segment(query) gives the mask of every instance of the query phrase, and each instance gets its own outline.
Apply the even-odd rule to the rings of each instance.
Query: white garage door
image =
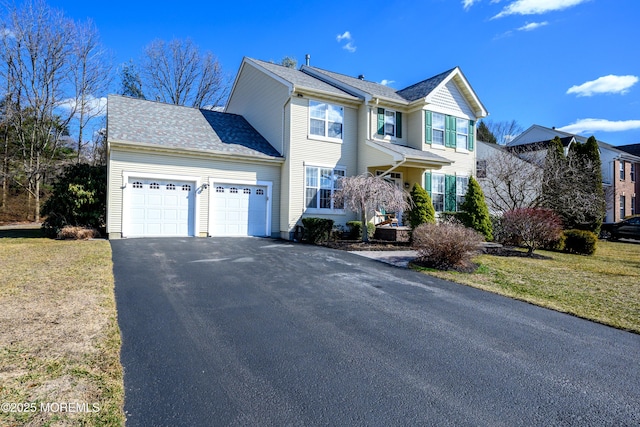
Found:
[[[128,210],[125,214],[126,228],[126,237],[161,236],[194,236],[194,217],[195,183],[182,181],[162,180],[130,178],[128,184],[130,197]]]
[[[215,183],[212,190],[212,223],[213,236],[267,236],[267,187],[261,186],[226,184]]]

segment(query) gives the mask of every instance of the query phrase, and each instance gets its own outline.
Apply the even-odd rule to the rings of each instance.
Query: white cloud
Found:
[[[382,85],[386,86],[390,85],[396,81],[384,79],[379,83]]]
[[[640,120],[611,121],[604,119],[598,119],[588,118],[586,119],[579,119],[574,123],[557,129],[558,130],[574,134],[594,133],[598,131],[607,132],[619,132],[640,129]]]
[[[536,22],[528,23],[525,25],[516,29],[519,31],[531,31],[544,26],[548,25],[548,21],[543,21],[545,22]]]
[[[566,9],[581,4],[590,0],[516,0],[505,7],[499,14],[495,15],[492,19],[500,18],[505,16],[514,15],[532,15],[539,14]]]
[[[471,6],[479,1],[480,0],[464,0],[462,1],[464,10],[468,10]]]
[[[349,31],[345,31],[344,33],[340,35],[340,34],[336,36],[336,40],[339,42],[341,42],[343,40],[351,40],[351,35]]]
[[[347,44],[343,46],[343,50],[344,49],[351,53],[355,52],[357,48],[353,44],[352,42],[348,42]]]
[[[610,93],[626,94],[633,85],[637,83],[639,79],[637,76],[629,75],[624,76],[608,75],[599,78],[595,80],[586,82],[580,85],[575,85],[568,89],[566,93],[569,94],[575,94],[578,96],[591,96],[595,94]]]
[[[90,115],[101,116],[106,114],[107,98],[105,97],[97,98],[90,96],[85,102],[85,112]],[[68,98],[63,101],[59,106],[61,108],[70,111],[76,108],[76,100],[73,98]]]

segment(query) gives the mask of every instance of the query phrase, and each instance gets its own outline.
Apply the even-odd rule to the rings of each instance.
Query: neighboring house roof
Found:
[[[108,141],[115,143],[124,143],[176,149],[193,150],[214,153],[262,158],[274,158],[280,156],[273,146],[240,115],[218,112],[114,95],[109,95],[107,113],[108,127]]]
[[[619,149],[635,156],[639,156],[640,158],[640,143],[636,144],[630,144],[616,147]]]
[[[507,144],[511,147],[521,145],[528,145],[541,143],[538,141],[532,141],[528,134],[545,134],[550,136],[549,140],[555,136],[559,136],[563,142],[563,146],[567,146],[566,141],[570,141],[573,137],[577,142],[584,143],[588,140],[588,137],[573,134],[556,129],[534,124]],[[640,157],[634,155],[628,151],[622,150],[621,147],[614,146],[602,141],[597,140],[598,146],[602,149],[606,149],[614,152],[617,157],[630,161],[640,161]]]

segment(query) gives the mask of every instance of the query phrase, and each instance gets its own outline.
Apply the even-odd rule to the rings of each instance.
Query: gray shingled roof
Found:
[[[373,82],[318,68],[307,66],[303,66],[300,70],[323,75],[352,87],[373,97],[379,97],[403,103],[413,102],[418,99],[423,98],[430,94],[455,68],[449,70],[430,78],[401,90],[397,90],[388,86]]]
[[[423,98],[430,94],[439,84],[455,70],[455,67],[442,73],[398,91],[398,94],[410,102]]]
[[[168,148],[176,148],[228,154],[235,154],[260,158],[281,157],[275,148],[240,115],[210,111],[114,95],[110,95],[108,99],[107,115],[108,131],[108,139],[112,141],[147,144]]]
[[[299,70],[268,62],[250,58],[246,58],[288,82],[297,87],[320,91],[345,97],[354,98],[351,94],[311,76]]]
[[[415,149],[407,146],[392,144],[385,142],[381,142],[370,140],[369,142],[380,147],[388,150],[393,151],[406,157],[415,158],[419,158],[433,162],[450,164],[452,161],[429,151],[424,151]]]
[[[640,157],[640,143],[638,144],[630,144],[619,146],[617,146],[618,149],[626,152],[633,155],[638,156]]]

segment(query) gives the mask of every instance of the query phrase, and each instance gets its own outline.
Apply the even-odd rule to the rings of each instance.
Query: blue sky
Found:
[[[456,66],[460,67],[490,113],[488,120],[499,121],[517,120],[525,129],[534,124],[560,128],[583,135],[593,135],[614,145],[640,143],[640,56],[637,45],[640,38],[640,1],[633,0],[397,0],[358,2],[332,0],[296,2],[291,1],[179,2],[115,0],[100,2],[50,0],[49,4],[65,11],[66,15],[77,20],[92,19],[98,28],[104,45],[113,52],[117,63],[139,58],[144,47],[154,39],[190,38],[203,50],[210,50],[218,57],[225,72],[233,78],[244,56],[277,62],[285,56],[295,57],[302,65],[306,53],[311,54],[311,65],[353,76],[364,74],[367,80],[384,82],[397,90]]]

